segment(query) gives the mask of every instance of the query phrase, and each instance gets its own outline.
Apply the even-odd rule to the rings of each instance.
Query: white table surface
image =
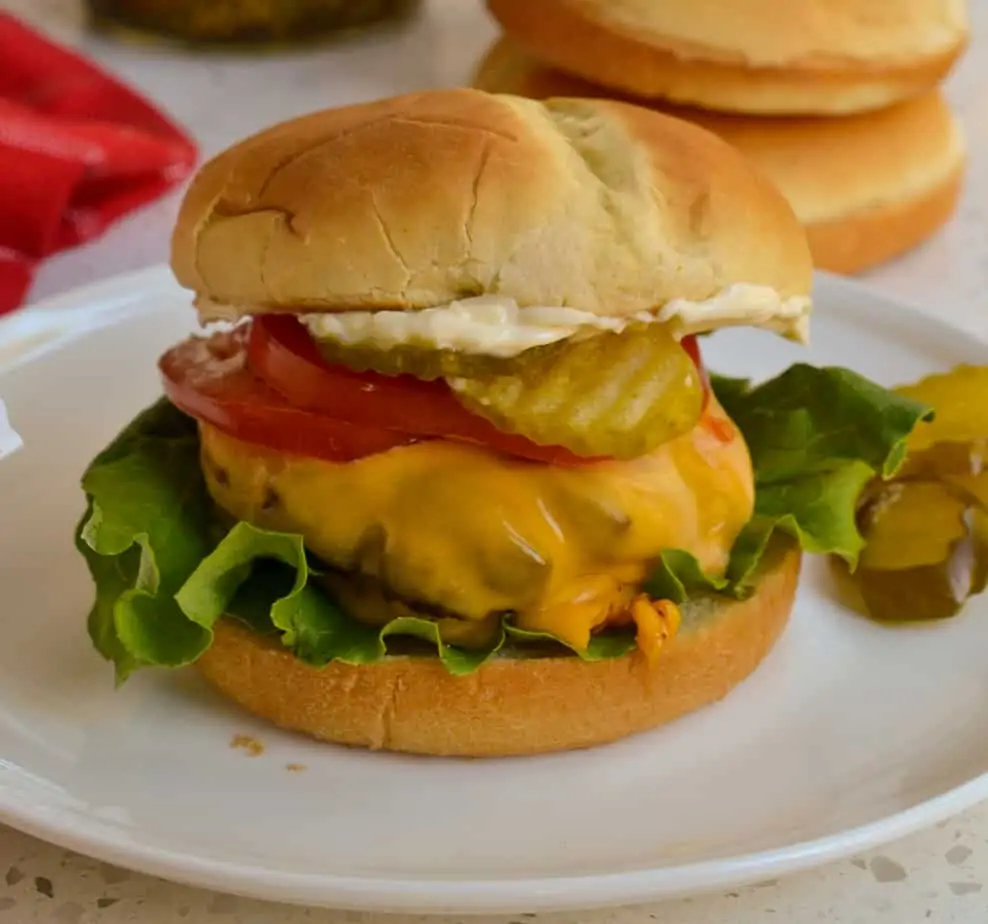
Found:
[[[85,35],[81,8],[75,0],[0,0],[0,7],[24,16],[64,41],[77,46],[157,101],[193,131],[207,156],[257,128],[311,109],[419,88],[463,83],[494,30],[481,9],[481,0],[428,0],[425,14],[408,30],[331,48],[274,56],[194,56],[157,48],[124,46]],[[647,907],[573,915],[538,915],[544,924],[658,921],[679,924],[763,921],[842,924],[988,921],[988,809],[987,805],[928,832],[849,861],[749,889]],[[287,922],[403,924],[402,919],[278,906],[182,887],[100,864],[0,827],[0,924],[121,924],[126,921],[267,924]],[[963,201],[952,223],[924,247],[867,275],[867,282],[988,339],[988,1],[971,0],[976,35],[969,52],[949,82],[949,96],[966,126],[971,161]],[[125,220],[98,242],[47,261],[35,282],[32,301],[105,276],[164,261],[179,194],[174,194]],[[513,924],[522,918],[488,918],[492,924]]]

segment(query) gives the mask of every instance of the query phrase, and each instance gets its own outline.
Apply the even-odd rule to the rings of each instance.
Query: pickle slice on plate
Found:
[[[969,442],[958,442],[948,441],[936,443],[928,448],[911,453],[897,474],[898,478],[922,478],[931,479],[960,476],[977,476],[988,471],[988,439],[979,439]]]
[[[504,431],[519,433],[537,444],[562,446],[579,455],[633,459],[692,429],[702,413],[704,397],[701,377],[692,360],[664,325],[647,325],[618,334],[602,333],[530,350],[515,359],[509,371],[448,378],[451,386],[463,404]]]
[[[937,480],[971,494],[988,508],[988,439],[965,443],[957,442],[942,442],[910,455],[897,477],[902,480]]]
[[[935,420],[919,424],[909,439],[907,458],[891,482],[874,481],[862,496],[858,520],[866,543],[854,578],[868,613],[877,620],[892,622],[944,619],[956,615],[970,596],[983,592],[988,584],[988,413],[988,366],[962,366],[897,389],[899,393],[934,407]]]
[[[936,414],[934,421],[920,424],[911,436],[909,443],[910,452],[917,452],[942,442],[969,443],[988,438],[988,366],[961,365],[948,372],[929,376],[913,384],[897,388],[898,393],[933,406]]]
[[[948,618],[957,614],[971,595],[982,592],[988,582],[988,511],[977,497],[953,485],[935,481],[903,481],[890,484],[874,495],[861,513],[860,522],[867,542],[854,578],[869,614],[877,620],[890,622],[923,621]]]

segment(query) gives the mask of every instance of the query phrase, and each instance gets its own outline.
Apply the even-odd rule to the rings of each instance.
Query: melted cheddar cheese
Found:
[[[716,573],[725,567],[731,544],[753,511],[753,479],[746,445],[722,410],[714,404],[695,430],[636,460],[566,469],[509,459],[469,445],[445,441],[423,442],[343,464],[286,455],[237,440],[208,425],[201,425],[203,467],[211,496],[231,516],[265,528],[300,533],[313,554],[362,583],[442,614],[439,626],[448,640],[483,642],[502,612],[512,611],[520,628],[550,632],[577,648],[585,648],[594,629],[626,618],[648,566],[666,547],[690,550],[705,568]],[[376,604],[356,606],[355,617],[381,623],[394,614],[380,592]],[[460,624],[465,620],[477,627],[474,636]]]
[[[651,666],[656,666],[660,652],[666,641],[678,632],[682,619],[681,613],[677,605],[669,600],[654,601],[641,594],[633,602],[629,611],[629,616],[636,626],[636,643],[638,648],[645,656]]]

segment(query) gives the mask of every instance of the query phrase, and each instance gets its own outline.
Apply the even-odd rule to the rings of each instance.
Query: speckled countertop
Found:
[[[169,109],[195,133],[207,155],[260,126],[314,108],[422,87],[462,83],[493,31],[480,9],[480,0],[431,0],[419,22],[401,34],[382,34],[343,46],[280,56],[191,57],[158,48],[122,46],[85,36],[81,8],[72,0],[0,0],[0,6],[22,15],[98,59]],[[740,891],[647,907],[574,915],[539,915],[543,922],[634,922],[652,920],[681,924],[733,921],[850,924],[869,922],[988,922],[988,805],[923,834],[847,862]],[[283,922],[396,922],[378,916],[283,907],[182,887],[110,867],[0,827],[0,923],[100,924],[237,921],[252,924]],[[868,275],[868,282],[988,339],[988,2],[972,0],[976,40],[949,84],[949,95],[966,126],[971,152],[964,200],[951,225],[923,248]],[[178,198],[174,195],[122,223],[97,243],[50,260],[38,278],[31,297],[40,298],[107,275],[163,261]],[[483,919],[508,924],[509,918]]]

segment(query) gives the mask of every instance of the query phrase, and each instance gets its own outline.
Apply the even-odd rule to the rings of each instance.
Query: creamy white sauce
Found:
[[[683,335],[706,332],[730,326],[749,326],[769,330],[804,344],[809,340],[809,320],[813,302],[809,296],[782,297],[771,287],[750,285],[733,285],[710,299],[694,302],[674,298],[656,312],[657,320],[674,324]]]
[[[811,299],[805,296],[783,298],[771,287],[736,283],[708,300],[696,301],[673,299],[654,312],[642,312],[622,318],[600,316],[590,312],[563,307],[521,307],[510,297],[487,295],[456,301],[443,306],[413,311],[360,311],[303,314],[298,317],[316,339],[333,341],[342,345],[385,350],[408,344],[428,348],[499,357],[514,357],[527,350],[575,336],[585,336],[598,331],[621,332],[633,324],[668,323],[678,337],[733,326],[752,326],[767,329],[803,343],[807,342]]]
[[[0,460],[22,448],[23,443],[19,435],[10,425],[4,403],[0,399]]]

